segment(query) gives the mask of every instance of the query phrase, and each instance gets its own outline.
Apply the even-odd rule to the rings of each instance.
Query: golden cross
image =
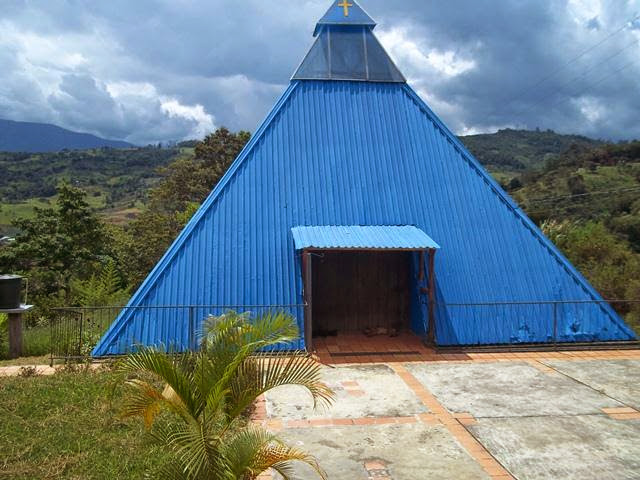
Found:
[[[349,16],[349,8],[354,6],[353,5],[353,4],[348,2],[348,0],[342,0],[342,3],[338,3],[337,7],[343,7],[344,9],[344,16],[347,17]]]

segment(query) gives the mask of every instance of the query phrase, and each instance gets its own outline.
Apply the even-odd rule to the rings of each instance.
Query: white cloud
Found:
[[[385,31],[381,30],[377,34],[381,42],[391,55],[402,67],[417,74],[422,74],[434,71],[446,77],[454,77],[466,72],[475,68],[476,64],[473,59],[465,58],[452,50],[441,51],[436,49],[429,50],[412,39],[407,29],[401,28],[393,28]]]
[[[580,25],[584,25],[592,19],[600,17],[603,12],[603,8],[601,0],[569,0],[567,7],[568,12],[572,16],[574,21]]]
[[[580,111],[587,121],[594,124],[607,117],[608,109],[597,98],[589,97],[582,97],[575,101]]]
[[[176,99],[164,99],[161,104],[162,111],[167,114],[170,118],[182,118],[194,121],[195,125],[193,129],[188,136],[190,138],[201,139],[216,129],[213,117],[205,112],[204,108],[201,104],[190,106],[180,104]]]
[[[329,0],[303,0],[293,9],[280,9],[263,0],[246,0],[230,6],[222,0],[111,0],[107,2],[0,0],[0,118],[57,123],[61,126],[140,143],[163,141],[199,135],[217,124],[233,129],[255,129],[285,88],[290,76],[310,45],[314,23],[327,10]],[[375,31],[409,81],[455,132],[476,132],[514,123],[524,126],[558,129],[610,138],[632,138],[640,136],[636,113],[640,107],[637,82],[640,71],[637,64],[597,84],[599,78],[638,57],[637,48],[628,48],[602,67],[602,74],[584,76],[577,87],[607,107],[608,113],[570,101],[563,84],[640,38],[640,21],[574,62],[566,63],[638,14],[638,0],[559,0],[481,2],[469,0],[446,2],[367,0],[367,9],[380,25]],[[522,91],[562,67],[557,74],[524,95]]]

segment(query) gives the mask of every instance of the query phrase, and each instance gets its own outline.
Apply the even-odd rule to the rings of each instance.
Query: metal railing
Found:
[[[601,343],[615,341],[626,328],[619,319],[626,320],[640,335],[640,300],[612,300],[608,301],[570,301],[434,303],[437,346],[516,346],[541,344],[554,345],[596,342]],[[305,305],[177,305],[173,306],[97,307],[77,307],[56,309],[51,320],[51,359],[81,359],[89,357],[94,348],[117,319],[123,320],[121,329],[111,342],[111,352],[125,353],[139,345],[161,345],[174,351],[196,349],[203,322],[207,317],[220,315],[231,310],[255,317],[269,312],[284,311],[295,317],[302,334]],[[301,340],[295,348],[303,348],[304,344]]]
[[[439,346],[511,345],[582,343],[616,341],[629,326],[635,326],[636,331],[640,334],[640,300],[580,300],[576,301],[532,301],[449,303],[436,303],[435,309],[436,323],[436,334]]]
[[[117,334],[111,345],[114,351],[126,353],[140,345],[156,345],[175,351],[193,350],[197,348],[204,321],[211,316],[218,316],[230,311],[248,314],[251,319],[267,313],[285,312],[295,317],[302,332],[302,322],[305,305],[161,305],[159,306],[115,306],[93,307],[71,307],[55,309],[50,323],[51,339],[51,361],[58,359],[82,359],[90,357],[93,350],[118,319],[121,326]]]

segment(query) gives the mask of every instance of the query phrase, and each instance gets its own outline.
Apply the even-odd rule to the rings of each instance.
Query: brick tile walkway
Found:
[[[420,338],[412,334],[404,333],[396,337],[391,337],[387,335],[368,337],[360,333],[340,333],[337,337],[314,338],[314,352],[320,362],[327,364],[343,364],[378,363],[424,361],[431,362],[489,362],[523,360],[527,361],[537,368],[543,370],[544,365],[536,362],[542,359],[582,360],[589,359],[640,359],[640,350],[593,350],[571,351],[510,352],[480,353],[463,353],[439,352],[432,348],[425,346]]]

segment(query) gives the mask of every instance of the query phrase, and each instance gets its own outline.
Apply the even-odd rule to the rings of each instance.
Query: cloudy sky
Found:
[[[234,129],[255,130],[286,85],[312,41],[313,26],[332,3],[325,0],[0,0],[0,118],[53,123],[68,128],[141,144],[199,137],[221,125]],[[540,128],[612,139],[640,138],[640,0],[360,0],[360,4],[378,21],[377,35],[417,91],[456,133],[493,132],[500,128]]]

